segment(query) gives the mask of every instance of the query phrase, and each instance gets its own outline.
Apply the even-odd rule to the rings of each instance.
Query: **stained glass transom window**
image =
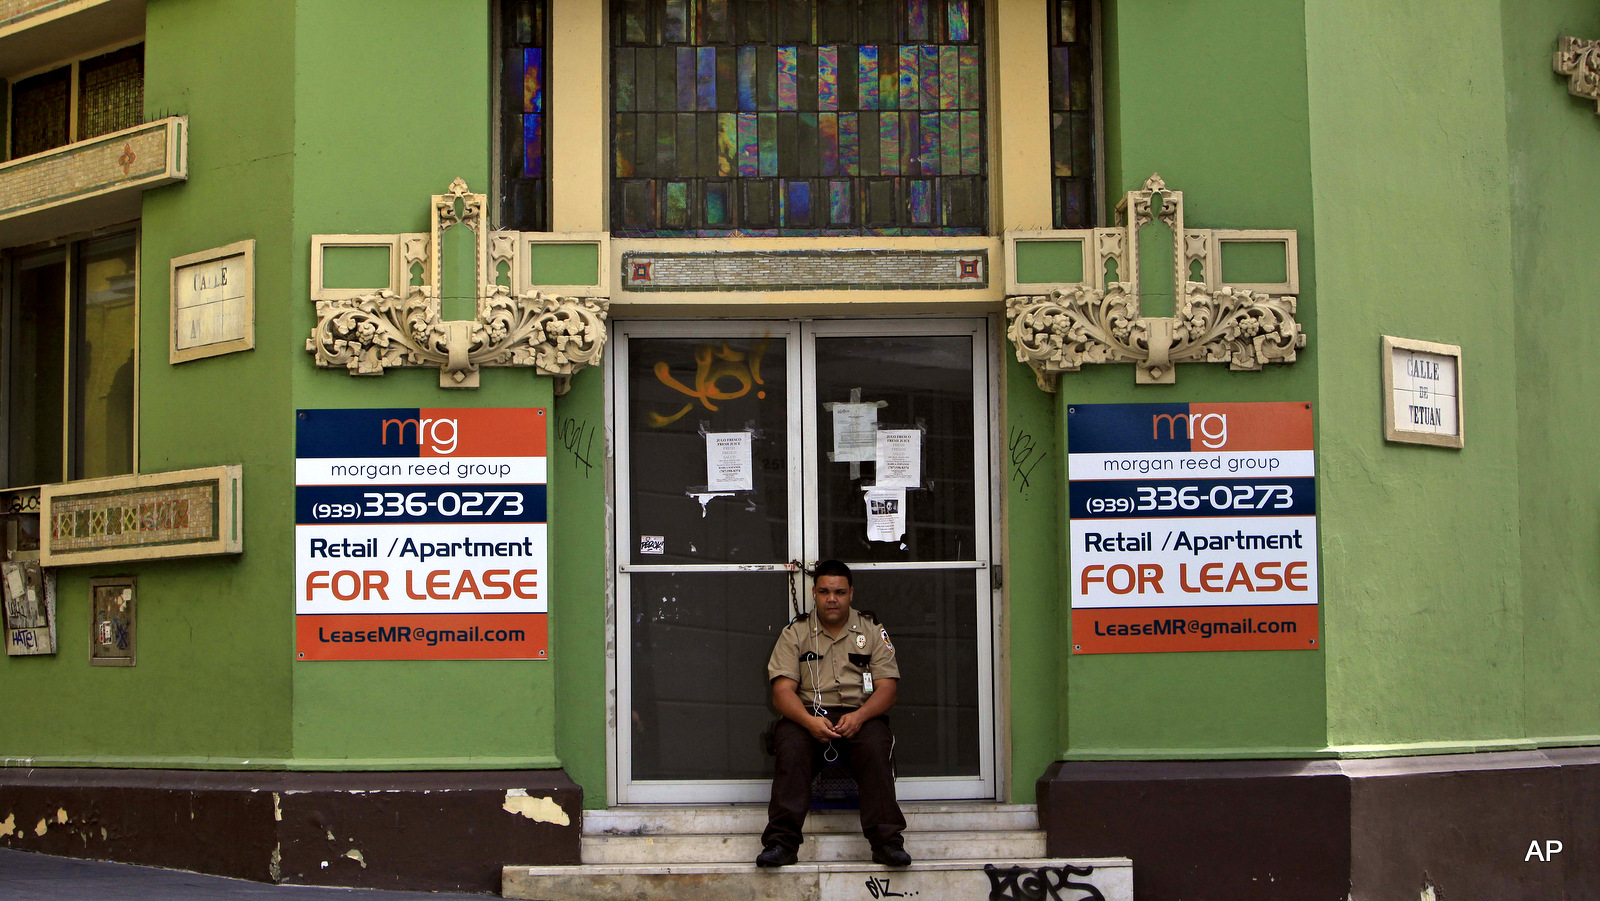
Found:
[[[612,233],[622,236],[981,234],[985,228],[987,203],[982,15],[979,0],[615,0],[612,9]]]
[[[549,230],[547,161],[548,157],[548,132],[547,9],[545,0],[503,0],[501,7],[501,96],[503,113],[501,120],[501,228],[529,231]]]
[[[1052,196],[1055,228],[1093,228],[1096,218],[1094,88],[1091,0],[1050,0],[1049,7]]]

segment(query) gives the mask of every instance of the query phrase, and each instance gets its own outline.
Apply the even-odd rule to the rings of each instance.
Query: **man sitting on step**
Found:
[[[789,624],[780,635],[767,665],[774,707],[782,716],[774,732],[775,771],[763,850],[756,859],[757,866],[774,867],[795,863],[811,798],[811,784],[820,759],[835,760],[842,755],[858,782],[862,831],[873,848],[872,860],[890,866],[907,866],[912,860],[903,847],[904,817],[897,802],[891,761],[893,738],[886,715],[895,702],[899,675],[894,649],[885,630],[852,609],[853,577],[848,567],[835,559],[818,564],[814,578],[812,613]]]

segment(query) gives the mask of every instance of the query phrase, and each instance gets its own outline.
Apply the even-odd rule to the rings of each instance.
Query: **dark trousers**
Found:
[[[833,740],[832,745],[855,776],[859,791],[862,832],[873,846],[900,846],[906,822],[897,802],[890,758],[894,739],[886,717],[876,717],[866,722],[853,738]],[[762,836],[763,846],[775,841],[794,849],[803,842],[802,829],[811,804],[813,776],[821,764],[827,744],[815,741],[804,728],[786,718],[777,723],[774,734],[775,769],[769,812],[769,823]],[[830,709],[826,717],[832,722],[855,708]]]

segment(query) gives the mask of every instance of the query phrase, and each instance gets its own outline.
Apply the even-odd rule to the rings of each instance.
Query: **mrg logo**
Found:
[[[1228,438],[1227,414],[1211,412],[1207,413],[1173,414],[1157,414],[1152,417],[1152,438],[1159,440],[1163,436],[1161,431],[1164,420],[1166,427],[1166,439],[1171,440],[1177,439],[1181,425],[1183,436],[1192,441],[1198,433],[1203,446],[1214,451],[1226,445]]]
[[[458,428],[456,419],[418,417],[411,419],[386,419],[381,422],[382,445],[388,446],[392,434],[397,445],[414,444],[421,446],[425,441],[434,453],[446,455],[453,453],[456,448],[458,439]],[[409,441],[407,441],[407,427],[411,429]]]

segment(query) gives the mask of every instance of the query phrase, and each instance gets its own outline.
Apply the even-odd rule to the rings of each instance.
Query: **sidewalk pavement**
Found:
[[[0,899],[7,901],[218,901],[240,899],[247,901],[453,901],[484,901],[495,896],[476,894],[415,892],[277,885],[179,871],[108,862],[89,861],[0,848]]]

